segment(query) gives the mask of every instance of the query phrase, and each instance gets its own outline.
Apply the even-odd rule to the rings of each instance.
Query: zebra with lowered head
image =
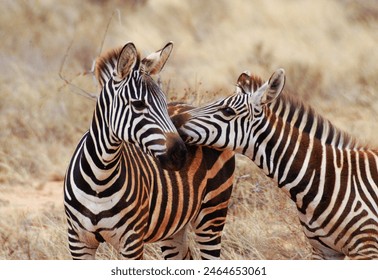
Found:
[[[265,84],[259,77],[242,73],[238,79],[236,94],[203,107],[194,109],[178,115],[174,118],[174,122],[180,133],[188,143],[218,148],[224,150],[232,150],[245,155],[255,162],[266,174],[277,182],[279,187],[296,203],[299,218],[304,232],[312,246],[314,259],[378,259],[378,151],[357,144],[351,137],[335,128],[331,123],[318,115],[310,108],[281,93],[285,82],[285,74],[283,69],[278,69]]]
[[[189,109],[184,105],[171,105],[168,112],[164,94],[150,75],[159,73],[171,53],[172,43],[167,44],[163,49],[141,60],[133,44],[129,43],[122,48],[113,50],[100,57],[96,64],[96,75],[102,90],[97,102],[91,126],[78,145],[67,170],[64,190],[65,208],[68,224],[69,248],[73,259],[93,259],[100,242],[107,242],[114,246],[124,258],[143,259],[143,248],[145,243],[160,241],[163,254],[166,259],[182,259],[191,258],[191,253],[186,238],[188,227],[192,225],[202,258],[219,258],[221,236],[232,188],[233,174],[235,164],[234,153],[229,151],[221,152],[209,148],[193,147],[186,148],[168,116]]]

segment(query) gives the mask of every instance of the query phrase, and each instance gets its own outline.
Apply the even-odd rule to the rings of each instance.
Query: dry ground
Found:
[[[62,205],[62,181],[66,167],[78,140],[88,127],[95,103],[82,95],[86,92],[96,93],[97,89],[89,73],[93,59],[103,50],[121,45],[132,40],[144,55],[158,49],[168,41],[175,41],[174,51],[161,76],[169,101],[181,100],[197,105],[232,92],[235,80],[242,71],[249,70],[267,78],[278,67],[285,68],[287,75],[286,89],[304,100],[339,127],[372,146],[378,147],[378,51],[378,11],[374,0],[322,0],[318,1],[306,0],[203,1],[159,0],[98,1],[94,0],[82,1],[79,7],[75,1],[65,0],[16,1],[6,0],[0,2],[0,176],[0,259],[69,259]],[[307,259],[310,252],[297,221],[294,205],[263,175],[246,159],[239,157],[237,178],[228,220],[224,234],[223,259]],[[110,247],[102,246],[98,257],[106,259],[119,257]],[[147,258],[160,258],[157,245],[147,247]]]

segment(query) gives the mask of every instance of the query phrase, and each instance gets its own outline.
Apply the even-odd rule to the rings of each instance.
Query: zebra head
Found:
[[[167,60],[173,47],[173,43],[168,43],[165,47],[141,60],[139,55],[133,43],[127,43],[124,47],[117,52],[118,56],[115,64],[112,68],[111,61],[107,64],[103,62],[104,72],[113,69],[113,73],[107,78],[103,79],[104,84],[99,100],[102,100],[100,107],[109,131],[111,142],[119,144],[125,142],[137,145],[145,152],[157,158],[160,162],[163,168],[174,170],[180,169],[185,162],[187,150],[185,144],[179,135],[168,114],[166,97],[158,85],[150,75],[157,74],[161,71]]]
[[[258,136],[256,132],[262,119],[265,118],[264,107],[277,98],[283,90],[285,82],[285,73],[283,69],[279,69],[275,71],[267,82],[263,84],[260,78],[243,73],[238,77],[236,92],[235,94],[202,107],[190,110],[174,117],[173,121],[178,129],[180,134],[187,143],[199,145],[209,146],[220,149],[230,149],[245,155],[249,145],[253,144],[254,138]]]

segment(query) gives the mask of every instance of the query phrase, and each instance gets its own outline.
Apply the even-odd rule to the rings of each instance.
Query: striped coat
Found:
[[[285,80],[284,71],[280,68],[272,76],[264,85],[259,77],[243,74],[239,77],[236,94],[203,107],[194,109],[178,116],[173,120],[180,133],[189,143],[214,147],[225,150],[233,150],[247,156],[257,164],[267,175],[275,180],[280,188],[296,203],[299,218],[304,232],[313,248],[313,257],[317,259],[337,259],[346,257],[354,259],[378,259],[378,151],[358,144],[350,137],[336,128],[328,121],[318,115],[310,108],[285,95],[281,95]]]
[[[221,234],[224,225],[228,202],[231,194],[235,161],[233,152],[222,152],[208,148],[186,147],[184,156],[182,151],[167,153],[170,157],[159,154],[155,158],[143,145],[159,148],[162,142],[163,136],[159,136],[157,127],[150,124],[140,125],[154,109],[146,103],[160,96],[161,90],[152,85],[153,92],[143,88],[143,83],[139,86],[127,86],[133,81],[120,80],[121,87],[114,86],[113,75],[117,68],[122,50],[118,49],[101,57],[97,64],[97,76],[103,89],[96,107],[91,127],[79,143],[68,168],[65,180],[65,208],[67,217],[69,246],[73,258],[82,259],[95,257],[96,250],[100,242],[106,242],[114,246],[124,258],[139,259],[143,257],[143,247],[145,243],[161,241],[163,256],[168,259],[177,259],[192,258],[186,237],[188,227],[192,225],[203,258],[219,258]],[[153,69],[163,67],[168,56],[164,52],[172,46],[169,43],[166,47],[142,60],[137,59],[132,66],[135,72],[133,78],[138,79],[138,75],[157,74]],[[109,129],[102,126],[110,119],[107,115],[118,116],[115,127],[132,128],[135,121],[135,134],[140,136],[139,140],[117,141],[112,142],[113,133],[109,134]],[[110,102],[117,94],[107,89],[114,88],[120,91],[122,87],[136,89],[144,94],[151,94],[145,98],[121,96],[121,100],[114,106]],[[134,117],[129,119],[131,123],[120,123],[128,118],[122,117],[122,113],[111,110],[131,106],[129,115],[135,113]],[[189,109],[185,105],[173,104],[168,107],[170,115]],[[161,160],[174,160],[177,171],[164,169]],[[156,112],[167,112],[167,106],[163,101],[158,99]],[[147,128],[151,126],[149,134],[137,133],[138,129]],[[168,140],[168,147],[181,147]],[[149,77],[145,77],[148,85],[154,82]],[[144,137],[152,136],[151,140],[145,141]],[[131,135],[132,131],[120,135]],[[122,103],[130,105],[117,106]]]

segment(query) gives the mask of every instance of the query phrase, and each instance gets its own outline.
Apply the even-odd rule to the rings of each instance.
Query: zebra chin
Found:
[[[173,133],[169,133],[167,136],[167,149],[166,153],[157,156],[162,168],[165,169],[175,171],[182,169],[186,162],[187,156],[187,149],[185,144],[183,140],[177,135]]]

